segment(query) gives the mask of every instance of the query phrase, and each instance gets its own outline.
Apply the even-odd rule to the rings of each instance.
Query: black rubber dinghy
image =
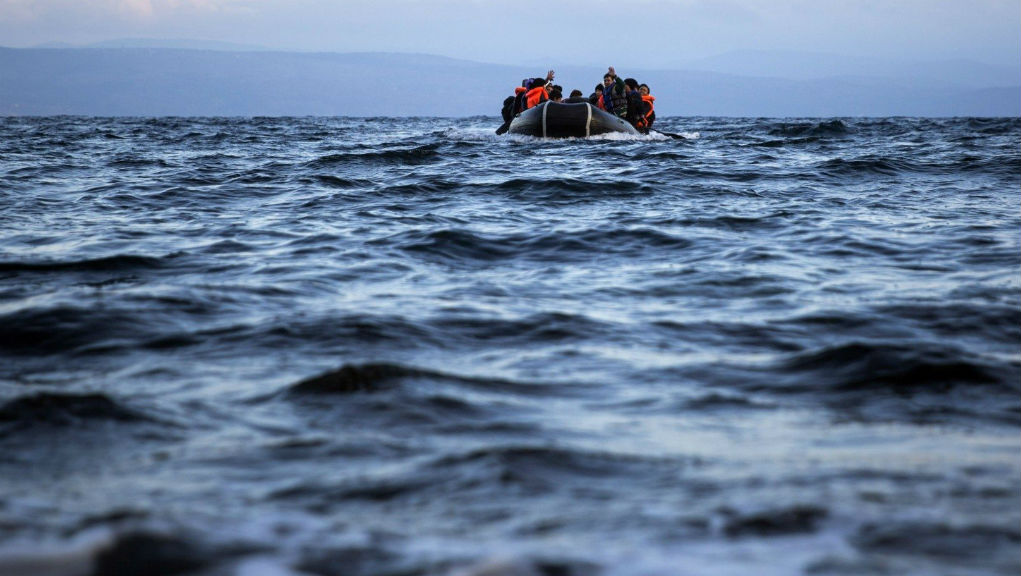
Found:
[[[638,131],[627,121],[587,103],[562,103],[547,101],[523,112],[512,119],[508,132],[515,134],[553,138],[584,137],[615,132],[638,135]]]

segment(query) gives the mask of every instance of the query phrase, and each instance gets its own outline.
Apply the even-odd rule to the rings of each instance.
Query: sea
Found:
[[[652,135],[556,140],[494,135],[498,118],[154,118],[0,117],[0,574],[14,576],[459,576],[1018,575],[1021,563],[1021,118],[663,118]]]

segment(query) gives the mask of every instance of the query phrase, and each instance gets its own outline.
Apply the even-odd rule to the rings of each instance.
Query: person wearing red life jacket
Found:
[[[639,85],[639,92],[643,101],[646,105],[646,109],[645,118],[647,131],[651,129],[656,117],[654,110],[654,106],[655,98],[650,93],[650,89],[648,85],[643,83]]]

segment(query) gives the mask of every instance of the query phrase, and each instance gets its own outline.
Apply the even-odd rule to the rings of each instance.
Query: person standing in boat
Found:
[[[602,93],[603,101],[603,105],[606,110],[622,118],[626,118],[628,113],[627,106],[627,96],[625,82],[617,76],[614,67],[610,66],[603,79],[603,89]]]

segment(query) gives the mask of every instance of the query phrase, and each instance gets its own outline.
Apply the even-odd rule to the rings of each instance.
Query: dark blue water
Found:
[[[496,119],[175,119],[0,118],[0,574],[401,575],[731,575],[1014,574],[1021,566],[1021,119],[665,119],[656,127],[683,136],[549,141],[493,135]]]

